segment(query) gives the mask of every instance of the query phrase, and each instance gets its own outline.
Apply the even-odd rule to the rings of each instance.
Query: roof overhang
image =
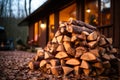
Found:
[[[20,26],[24,26],[37,22],[35,21],[39,21],[39,20],[49,16],[49,14],[54,13],[52,12],[58,11],[73,3],[75,0],[49,0],[47,1],[41,6],[31,14],[20,22],[18,25]]]

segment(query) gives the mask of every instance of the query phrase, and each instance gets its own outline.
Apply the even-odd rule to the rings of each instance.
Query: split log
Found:
[[[45,67],[48,69],[50,69],[52,67],[50,63],[47,63]]]
[[[55,55],[56,58],[60,59],[68,57],[67,53],[63,51],[59,52]]]
[[[44,49],[40,48],[42,49],[38,49],[37,51],[37,55],[44,55]]]
[[[65,35],[63,39],[63,41],[67,41],[70,42],[71,40],[71,38]]]
[[[91,71],[90,69],[83,69],[84,74],[87,76],[89,76],[89,75]]]
[[[98,48],[90,50],[90,52],[94,54],[95,56],[100,57]]]
[[[97,62],[95,63],[91,66],[98,68],[103,68],[103,66],[101,62]]]
[[[94,32],[90,33],[88,37],[87,38],[88,42],[89,41],[97,40],[98,34],[95,30]]]
[[[35,55],[34,59],[36,60],[34,61],[41,61],[43,58],[44,60],[44,58],[43,54],[42,56]]]
[[[114,59],[118,59],[112,54],[109,55],[109,56],[111,60]]]
[[[60,28],[60,32],[63,34],[66,33],[66,28],[65,30],[66,26]]]
[[[73,34],[71,38],[71,42],[75,42],[76,39],[77,41],[77,36]]]
[[[63,41],[63,39],[62,41],[63,37],[64,36],[60,35],[58,36],[57,37],[57,42],[60,43]]]
[[[70,19],[69,24],[72,24],[80,26],[85,26],[90,29],[94,30],[98,29],[97,28],[91,25],[84,23],[86,22],[75,20],[71,20]]]
[[[56,52],[56,48],[58,47],[58,44],[54,43],[55,44],[51,44],[51,46],[49,48],[48,52],[52,53]]]
[[[59,27],[59,28],[64,27],[66,27],[66,23],[60,22]]]
[[[44,59],[50,59],[55,57],[50,53],[46,51],[45,52]]]
[[[76,48],[76,52],[78,50],[80,50],[84,53],[88,52],[86,51],[88,50],[84,47],[80,46]]]
[[[74,71],[75,75],[79,75],[80,71],[80,67],[79,66],[75,66],[74,69]]]
[[[39,57],[40,60],[43,59],[44,55],[44,51],[42,50],[37,50],[37,52],[35,60],[37,61]]]
[[[81,34],[83,34],[87,36],[89,35],[89,33],[85,31],[84,32],[83,30]]]
[[[112,53],[117,53],[118,52],[116,48],[111,48],[113,49],[109,52]]]
[[[84,61],[83,59],[80,66],[80,68],[87,69],[89,69],[90,66],[89,66],[88,62]]]
[[[80,67],[80,68],[89,69],[90,66],[89,66],[88,62],[87,62],[84,60],[82,60]]]
[[[62,67],[60,66],[53,66],[55,67],[51,67],[51,71],[53,75],[58,76],[62,74]]]
[[[108,54],[104,54],[102,57],[107,60],[110,60],[110,56]]]
[[[28,67],[32,70],[37,70],[39,67],[39,63],[41,62],[37,61],[33,61],[35,62],[29,62]]]
[[[97,76],[97,74],[95,70],[92,70],[90,74],[90,76],[95,76],[93,77]]]
[[[102,68],[96,68],[96,75],[101,75],[104,71],[106,69]]]
[[[66,61],[72,59],[69,57],[67,57],[62,60],[65,60],[65,63]]]
[[[68,49],[71,48],[71,46],[69,42],[64,42],[63,44],[65,48],[66,51],[70,50]]]
[[[74,70],[73,68],[66,66],[62,66],[62,68],[65,76],[66,75],[67,75]]]
[[[110,52],[110,47],[107,46],[109,45],[105,45],[106,52]]]
[[[66,65],[65,62],[67,62],[63,59],[60,60],[61,66],[65,66]]]
[[[50,47],[51,47],[52,43],[49,41],[44,49],[44,50],[49,51]]]
[[[104,61],[103,64],[104,68],[110,68],[111,66],[110,62],[108,61]]]
[[[70,47],[69,49],[68,47],[67,53],[69,56],[73,56],[74,58],[75,53],[75,49]]]
[[[50,63],[52,66],[56,66],[60,65],[60,61],[57,59],[52,59],[51,58]]]
[[[91,48],[95,48],[97,44],[97,41],[92,41],[88,43],[88,46]]]
[[[112,38],[106,38],[107,42],[112,45],[113,41]]]
[[[45,66],[47,64],[47,60],[44,60],[40,61],[39,68],[40,66],[40,68]]]
[[[57,51],[65,51],[63,44],[59,44],[56,50]]]
[[[62,35],[61,34],[59,30],[55,33],[55,37]]]
[[[90,52],[85,52],[87,53],[83,53],[83,54],[80,58],[80,59],[88,61],[93,61],[97,59],[97,57],[93,54]]]
[[[80,61],[74,58],[72,58],[68,60],[67,59],[66,64],[76,66],[80,64]]]
[[[99,53],[100,55],[104,55],[106,51],[106,49],[102,47],[98,47]]]
[[[105,46],[107,43],[105,39],[104,38],[100,38],[99,43],[100,46]]]
[[[55,36],[52,40],[52,43],[57,43],[57,40]]]
[[[76,51],[75,58],[79,58],[83,53],[83,51],[79,49],[76,49]]]
[[[79,34],[83,31],[89,32],[90,33],[94,31],[85,27],[76,26],[74,25],[69,25],[71,26],[67,26],[66,30],[71,33],[74,33]]]
[[[81,40],[86,40],[86,35],[82,33],[80,34],[79,35],[78,33],[77,38]]]
[[[85,41],[79,41],[79,45],[82,46],[88,46],[88,45],[87,41],[83,40]]]

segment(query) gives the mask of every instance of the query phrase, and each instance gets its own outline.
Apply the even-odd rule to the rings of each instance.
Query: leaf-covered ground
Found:
[[[100,77],[99,79],[97,78],[98,79],[87,77],[82,76],[78,76],[76,77],[72,76],[72,75],[68,77],[62,77],[58,76],[56,77],[52,75],[49,75],[45,74],[39,70],[36,71],[36,70],[33,71],[28,68],[28,64],[31,59],[32,61],[32,59],[36,54],[37,53],[33,53],[21,51],[0,51],[0,80],[103,80],[103,79],[106,80],[120,80],[117,78],[112,79],[104,77]],[[80,79],[79,77],[80,77],[82,78]]]

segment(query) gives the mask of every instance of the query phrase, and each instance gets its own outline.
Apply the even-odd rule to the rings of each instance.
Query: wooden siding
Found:
[[[28,41],[34,40],[34,25],[30,25],[29,28],[29,34]]]
[[[98,30],[107,37],[110,37],[108,38],[113,37],[113,29],[111,28],[114,28],[110,25],[106,25],[108,26],[104,26],[98,27]]]
[[[113,12],[112,10],[113,14],[113,36],[114,42],[114,46],[119,48],[120,50],[120,9],[119,11],[120,5],[120,0],[112,0],[113,4],[112,2],[113,6],[112,9],[113,7]]]

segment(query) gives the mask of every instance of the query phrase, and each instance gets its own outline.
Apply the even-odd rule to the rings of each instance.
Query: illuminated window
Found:
[[[55,30],[54,21],[54,14],[51,14],[49,17],[49,42],[54,36],[54,28]]]
[[[111,21],[109,20],[111,20],[111,16],[110,11],[111,6],[110,3],[111,5],[110,0],[86,0],[85,3],[85,22],[95,26],[99,26],[110,25]],[[98,3],[99,2],[101,3]]]
[[[76,19],[76,4],[75,3],[70,6],[60,11],[59,19],[61,19],[58,21],[62,22],[67,21],[71,18]]]
[[[109,25],[111,21],[109,20],[111,20],[110,9],[111,5],[110,0],[101,0],[101,12],[100,10],[101,14],[101,15],[100,19],[101,17],[100,25]]]
[[[93,25],[98,25],[98,1],[96,0],[86,0],[85,7],[85,22]]]
[[[38,39],[38,22],[35,23],[34,32],[34,41],[37,41]]]

